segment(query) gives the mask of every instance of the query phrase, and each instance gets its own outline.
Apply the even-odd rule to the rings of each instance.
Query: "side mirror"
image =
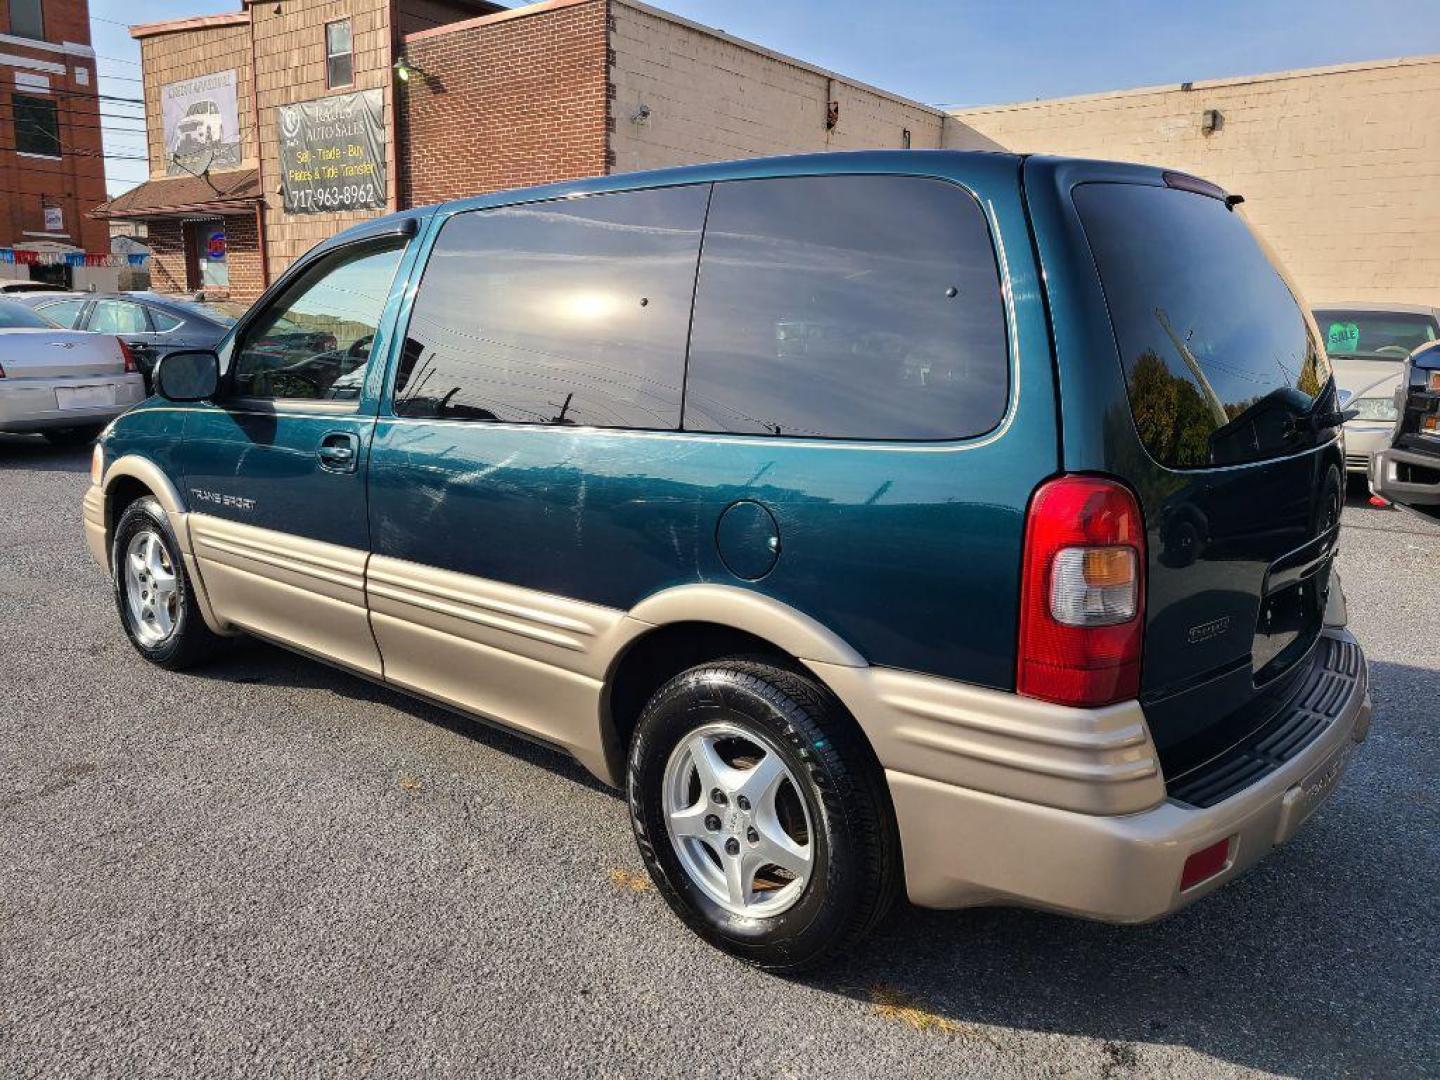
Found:
[[[164,398],[178,402],[193,402],[213,398],[219,390],[219,361],[216,353],[209,350],[186,350],[171,353],[163,357],[155,368],[154,383],[156,391]]]

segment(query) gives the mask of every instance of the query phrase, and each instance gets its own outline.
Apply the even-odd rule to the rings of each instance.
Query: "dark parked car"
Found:
[[[296,260],[215,350],[170,354],[156,371],[157,396],[117,419],[96,448],[83,525],[92,556],[112,576],[120,623],[143,658],[170,669],[199,664],[231,635],[248,632],[561,748],[626,794],[640,854],[665,900],[700,935],[750,962],[790,970],[846,950],[903,888],[922,907],[1016,904],[1124,923],[1159,918],[1227,884],[1295,834],[1335,788],[1370,721],[1367,668],[1333,571],[1344,464],[1335,384],[1313,319],[1223,189],[1158,168],[1004,154],[903,151],[788,157],[610,177],[468,199],[359,223]],[[1291,863],[1324,871],[1332,828]]]
[[[131,347],[148,386],[153,368],[160,358],[180,349],[214,348],[244,310],[244,305],[203,302],[149,293],[37,293],[13,297],[62,327],[119,336]]]
[[[1371,466],[1371,487],[1384,499],[1440,519],[1440,342],[1435,342],[1414,351],[1407,360],[1396,396],[1397,420],[1389,448],[1376,454]]]

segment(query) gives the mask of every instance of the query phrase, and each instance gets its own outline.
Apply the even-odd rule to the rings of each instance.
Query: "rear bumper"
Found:
[[[0,432],[22,433],[105,424],[144,399],[143,379],[138,373],[120,376],[55,379],[7,379],[0,383]],[[56,389],[82,386],[112,386],[114,390],[114,404],[97,407],[62,409],[57,407]]]
[[[1111,922],[1144,922],[1171,913],[1233,880],[1292,835],[1336,787],[1354,748],[1368,733],[1371,708],[1363,654],[1355,677],[1346,682],[1328,715],[1333,717],[1305,747],[1273,771],[1212,806],[1201,808],[1164,795],[1143,811],[1118,814],[1092,813],[946,782],[887,767],[886,774],[899,823],[909,897],[921,907],[950,908],[995,904],[1035,907]],[[1227,863],[1218,874],[1182,892],[1181,872],[1190,855],[1230,838]],[[1344,629],[1328,629],[1324,634],[1354,644]]]

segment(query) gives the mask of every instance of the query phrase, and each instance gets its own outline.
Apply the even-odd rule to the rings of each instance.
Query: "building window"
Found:
[[[10,30],[12,35],[44,40],[44,26],[42,10],[42,0],[9,0]]]
[[[14,94],[12,98],[12,105],[15,133],[15,147],[17,152],[56,157],[61,155],[57,111],[53,101],[43,98]]]
[[[327,87],[332,88],[353,85],[353,53],[350,21],[348,19],[329,23],[325,25],[326,73]]]

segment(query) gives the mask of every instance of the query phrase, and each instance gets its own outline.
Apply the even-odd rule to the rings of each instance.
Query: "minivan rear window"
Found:
[[[684,412],[686,430],[767,435],[879,439],[943,439],[978,435],[996,427],[1004,413],[1009,393],[1006,325],[996,260],[985,218],[975,198],[953,184],[922,177],[832,176],[742,180],[716,184],[709,208],[694,307]]]
[[[1315,441],[1312,426],[1295,422],[1313,409],[1330,378],[1329,366],[1293,290],[1239,214],[1217,198],[1166,187],[1093,182],[1075,188],[1073,198],[1094,255],[1125,372],[1130,407],[1140,439],[1154,460],[1169,468],[1198,468],[1243,463],[1297,452]]]

